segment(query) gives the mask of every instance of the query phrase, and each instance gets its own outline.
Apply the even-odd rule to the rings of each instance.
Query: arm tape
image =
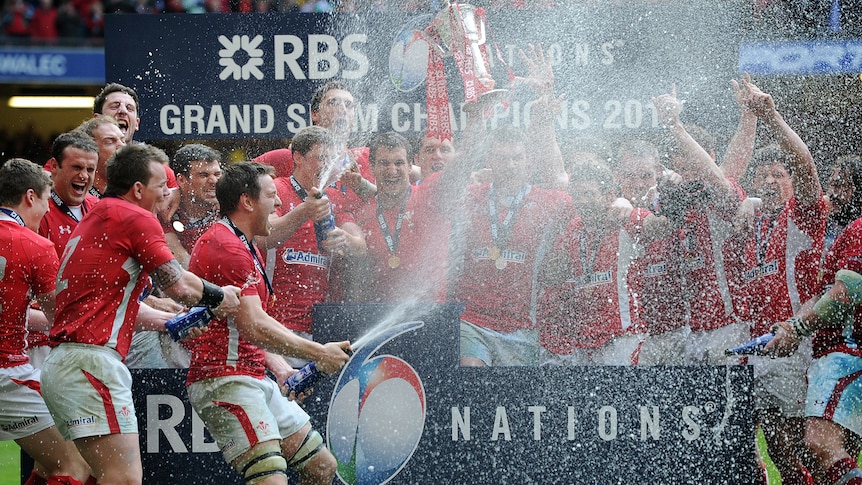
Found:
[[[197,306],[204,306],[213,309],[217,308],[220,305],[224,298],[224,292],[220,287],[202,278],[201,279],[203,286],[202,296],[200,300],[197,304]]]

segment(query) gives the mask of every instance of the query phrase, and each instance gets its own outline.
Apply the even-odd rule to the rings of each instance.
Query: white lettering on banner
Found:
[[[502,435],[505,441],[511,441],[511,433],[509,425],[508,417],[505,406],[498,406],[496,410],[493,429],[491,435],[490,441],[497,441],[500,435]]]
[[[658,116],[654,106],[649,100],[631,99],[612,99],[599,103],[593,104],[583,99],[564,99],[559,106],[561,110],[556,119],[556,126],[562,130],[582,131],[600,128],[606,130],[621,130],[656,128],[660,126]],[[409,132],[418,132],[422,130],[422,122],[428,118],[425,106],[418,103],[410,104],[401,102],[393,104],[390,114],[390,120],[393,130],[400,133]],[[525,104],[514,100],[506,111],[498,110],[490,119],[491,129],[503,124],[511,124],[521,127],[529,126],[532,102]],[[453,131],[458,131],[458,126],[464,126],[466,122],[457,115],[461,110],[449,105]],[[376,130],[377,126],[376,122],[369,119],[367,124]],[[601,106],[601,111],[595,108]],[[372,131],[363,128],[362,131]]]
[[[159,126],[162,133],[166,135],[227,134],[247,133],[262,134],[271,132],[275,125],[275,114],[273,109],[270,105],[257,104],[253,105],[227,105],[227,115],[222,105],[213,105],[208,108],[200,105],[165,105],[160,109]]]
[[[616,49],[623,48],[626,44],[624,40],[614,38],[600,43],[576,42],[567,45],[569,50],[573,53],[573,57],[568,59],[564,58],[565,51],[561,43],[552,43],[544,46],[544,52],[553,67],[561,66],[565,63],[572,64],[577,67],[584,67],[592,65],[597,62],[607,66],[613,65],[616,61],[615,53]],[[506,44],[504,48],[508,65],[513,66],[520,62],[518,54],[519,49],[523,49],[523,45]],[[493,63],[494,59],[491,55],[489,59]]]
[[[576,424],[579,420],[578,412],[589,423],[594,423],[595,436],[604,441],[618,440],[622,436],[635,438],[637,434],[620,429],[620,420],[618,407],[606,405],[593,410],[580,410],[574,406],[567,406],[566,425],[566,440],[571,441],[578,439],[589,439],[589,436],[578,436]],[[662,416],[657,405],[640,405],[635,407],[639,425],[640,442],[673,439],[666,434],[662,434]],[[716,410],[715,403],[709,402],[703,406],[703,412],[700,406],[687,405],[682,408],[681,417],[683,426],[678,435],[689,442],[701,438],[701,425],[697,418],[702,413]],[[467,406],[460,408],[454,405],[451,409],[451,441],[470,441],[472,437],[471,407]],[[503,406],[495,406],[489,441],[505,440],[510,441],[519,437],[513,435],[510,420],[513,411]],[[532,416],[532,440],[541,442],[543,435],[543,417],[549,408],[539,405],[528,405],[525,410]]]
[[[682,436],[688,441],[692,441],[698,439],[700,436],[700,424],[693,418],[700,413],[700,409],[695,406],[684,406],[682,416],[683,421],[688,427],[682,431]]]
[[[598,434],[601,439],[605,441],[610,441],[616,439],[618,434],[618,418],[616,408],[609,406],[602,406],[598,412]]]
[[[374,132],[378,131],[379,117],[379,108],[377,104],[369,103],[371,104],[357,104],[355,108],[355,114],[357,118],[357,128],[362,132]]]
[[[0,54],[0,75],[49,76],[57,77],[66,75],[66,67],[67,61],[65,55],[53,54]]]
[[[307,119],[308,111],[306,105],[297,103],[288,105],[287,110],[287,114],[289,121],[286,125],[289,132],[294,134],[309,125]]]
[[[189,452],[176,428],[186,419],[186,407],[181,399],[173,395],[153,394],[146,396],[146,443],[146,453],[161,453],[160,446],[160,434],[164,435],[173,453],[185,453]],[[204,432],[205,426],[196,412],[191,410],[192,420],[192,453],[211,453],[219,451],[217,444],[213,442],[206,442]],[[170,410],[166,419],[160,419],[160,406],[167,406]]]
[[[338,39],[329,35],[319,34],[312,34],[307,37],[307,46],[300,37],[292,35],[273,35],[275,80],[283,80],[287,78],[286,66],[292,78],[299,80],[312,79],[316,80],[337,78],[350,79],[358,79],[367,75],[370,64],[367,56],[358,49],[356,44],[367,44],[367,34],[350,34],[344,37],[339,45]],[[307,53],[308,59],[308,73],[304,72],[298,61]],[[348,67],[341,67],[345,60],[349,60]],[[342,60],[337,54],[342,53]]]

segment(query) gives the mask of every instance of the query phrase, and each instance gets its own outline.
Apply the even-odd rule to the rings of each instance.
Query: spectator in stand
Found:
[[[61,38],[82,38],[84,34],[84,23],[71,0],[63,0],[58,8],[58,13],[56,22],[58,35]]]
[[[300,7],[300,12],[305,13],[327,13],[333,11],[333,7],[328,0],[306,0],[304,4]]]
[[[56,23],[58,14],[58,10],[53,4],[53,0],[39,0],[39,3],[33,12],[33,15],[30,21],[30,35],[32,39],[51,42],[57,39],[58,35]]]
[[[100,38],[104,37],[104,8],[101,1],[95,1],[89,4],[88,11],[85,17],[85,28],[87,37],[92,38]]]
[[[33,15],[33,7],[23,0],[6,0],[2,21],[5,33],[10,37],[25,38],[30,36],[30,22]]]

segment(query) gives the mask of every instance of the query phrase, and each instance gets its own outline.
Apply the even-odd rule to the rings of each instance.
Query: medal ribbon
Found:
[[[89,194],[94,196],[100,199],[104,197],[103,196],[101,192],[93,186],[91,186],[91,187],[88,191]]]
[[[184,225],[185,229],[195,229],[204,226],[216,217],[216,214],[211,212],[205,217],[192,222],[190,221],[188,224]],[[174,214],[174,220],[179,221],[180,219],[179,214]],[[188,221],[190,219],[187,217]]]
[[[261,263],[253,246],[244,234],[232,222],[228,217],[223,217],[220,222],[232,229],[235,234],[246,246],[250,252],[253,259],[256,270],[261,274],[263,278],[268,291],[271,296],[275,299],[275,293],[267,275]]]
[[[54,204],[67,215],[71,218],[76,222],[80,222],[80,221],[65,202],[58,196],[54,190],[51,190],[51,198]],[[81,208],[83,215],[87,212],[85,203],[81,203]]]
[[[764,238],[761,237],[761,229],[763,221],[767,216],[763,213],[758,219],[756,226],[755,236],[756,248],[756,257],[758,268],[762,268],[764,266],[770,238],[777,221],[777,217],[771,219],[770,223]]]
[[[25,222],[21,216],[18,213],[11,209],[4,208],[0,208],[0,212],[7,215],[20,225],[22,226],[26,226]]]
[[[586,235],[584,231],[581,231],[580,236],[580,244],[579,248],[581,264],[584,278],[588,281],[589,277],[593,274],[596,260],[601,241],[600,237],[596,237],[593,243],[590,254],[588,256],[586,246],[587,246]]]
[[[412,187],[408,187],[397,216],[395,227],[395,233],[392,234],[385,219],[383,211],[378,201],[376,213],[379,226],[390,253],[392,255],[396,254],[405,212],[407,202],[412,191]]]
[[[499,218],[496,205],[496,195],[493,183],[490,188],[489,201],[490,228],[493,241],[498,249],[503,250],[511,237],[513,230],[513,221],[531,187],[529,184],[524,184],[515,198],[511,208],[501,224]]]

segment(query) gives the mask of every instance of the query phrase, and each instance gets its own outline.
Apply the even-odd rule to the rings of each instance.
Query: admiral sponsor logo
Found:
[[[694,405],[684,405],[679,412],[662,414],[658,406],[641,405],[626,409],[618,406],[605,405],[590,409],[566,406],[566,441],[584,440],[582,424],[587,423],[601,441],[633,438],[642,442],[675,439],[674,432],[688,442],[708,437],[705,432],[720,433],[720,429],[712,429],[702,422],[701,417],[719,410],[715,403],[708,402],[702,406]],[[543,420],[543,415],[549,411],[548,406],[532,405],[517,409],[499,405],[492,414],[477,416],[471,414],[471,406],[451,406],[451,441],[511,441],[519,438],[539,441],[543,439],[543,431],[547,432],[550,419]],[[518,418],[530,420],[530,436],[513,436],[511,424]],[[622,423],[633,422],[622,413],[634,414],[634,429],[626,429]],[[481,437],[474,434],[476,429],[491,429],[490,434]]]
[[[298,251],[293,248],[287,248],[283,255],[284,262],[288,264],[307,264],[324,268],[328,267],[328,257],[310,252]]]
[[[705,267],[705,258],[702,256],[688,256],[685,261],[687,270],[692,270],[699,269]]]
[[[647,276],[655,276],[667,274],[667,263],[663,262],[662,263],[650,264],[647,269]]]
[[[746,282],[749,282],[759,278],[776,274],[779,272],[779,266],[778,261],[772,261],[764,265],[756,267],[751,269],[744,272],[744,278]]]
[[[39,419],[35,416],[25,418],[21,421],[9,424],[5,424],[0,427],[4,432],[10,432],[25,429],[33,425],[37,424]]]
[[[607,271],[605,272],[598,272],[583,276],[573,281],[578,285],[576,286],[580,288],[605,284],[613,281],[613,275],[611,271]]]
[[[71,420],[67,420],[66,423],[67,427],[71,428],[75,427],[92,425],[96,424],[97,420],[96,416],[92,415],[87,417],[81,417]]]
[[[499,259],[502,259],[508,262],[519,263],[524,263],[526,260],[526,252],[518,251],[507,249],[502,251],[501,251]],[[473,253],[475,259],[484,260],[490,259],[488,256],[490,248],[484,247],[476,249]]]

